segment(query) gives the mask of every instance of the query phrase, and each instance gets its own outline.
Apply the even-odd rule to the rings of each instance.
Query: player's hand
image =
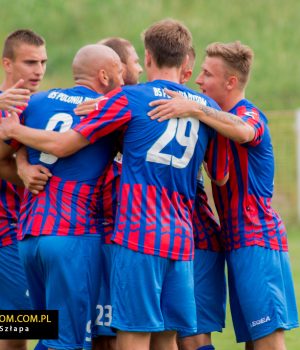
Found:
[[[19,125],[20,125],[20,120],[18,114],[15,112],[9,112],[7,117],[1,117],[1,114],[0,117],[0,139],[4,140],[8,140],[12,137],[10,137],[10,133]]]
[[[30,98],[30,90],[21,88],[25,80],[21,79],[14,85],[14,86],[0,93],[0,108],[1,110],[5,110],[10,112],[13,111],[19,113],[23,112],[21,111],[23,110],[17,107],[26,107]]]
[[[99,97],[99,98],[87,101],[84,102],[78,105],[74,110],[75,114],[78,115],[86,115],[96,110],[98,110],[98,103],[105,98],[102,96]]]
[[[173,98],[170,99],[165,99],[155,100],[149,103],[150,107],[156,107],[150,111],[147,115],[152,119],[158,119],[159,122],[169,119],[173,118],[186,117],[192,117],[199,112],[198,103],[193,101],[188,100],[181,95],[181,94],[168,89],[164,89],[165,93]]]
[[[18,174],[19,176],[22,180],[24,184],[25,188],[26,188],[32,193],[36,195],[40,192],[43,191],[45,186],[52,175],[50,171],[45,167],[41,165],[30,165],[29,162],[26,166],[22,164],[22,166],[18,168]]]

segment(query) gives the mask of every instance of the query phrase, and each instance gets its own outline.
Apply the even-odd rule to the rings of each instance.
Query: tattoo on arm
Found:
[[[217,121],[224,122],[228,122],[229,119],[232,123],[239,125],[243,125],[244,123],[244,121],[240,118],[233,114],[211,108],[204,105],[198,105],[200,106],[200,110],[208,117],[215,119]]]

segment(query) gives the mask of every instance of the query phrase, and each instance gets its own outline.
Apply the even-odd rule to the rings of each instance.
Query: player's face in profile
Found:
[[[199,75],[196,79],[196,82],[199,86],[202,92],[207,95],[213,99],[220,105],[224,99],[226,95],[226,72],[224,64],[221,58],[217,57],[206,57],[202,65],[201,71]]]
[[[133,46],[130,46],[127,48],[128,52],[127,63],[126,63],[123,77],[125,86],[126,85],[133,85],[138,83],[139,82],[139,78],[141,74],[143,71],[143,69],[139,62],[139,58]]]
[[[114,61],[111,67],[110,72],[109,85],[108,90],[107,92],[112,90],[123,85],[124,85],[123,76],[123,67],[121,62],[119,58],[115,60]]]
[[[9,68],[12,75],[13,84],[15,83],[21,78],[25,80],[23,87],[29,89],[33,93],[39,89],[40,83],[43,78],[46,69],[47,55],[45,46],[37,46],[25,44],[21,44],[20,46],[15,49],[15,56],[13,60],[10,60]]]

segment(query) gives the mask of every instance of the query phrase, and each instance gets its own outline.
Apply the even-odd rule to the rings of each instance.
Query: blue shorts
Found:
[[[100,253],[101,257],[101,274],[100,293],[98,302],[96,308],[97,314],[96,318],[93,323],[92,330],[92,336],[95,337],[102,335],[103,336],[116,336],[116,333],[111,329],[112,315],[111,297],[110,286],[110,280],[112,265],[112,255],[114,251],[113,244],[102,244]]]
[[[226,297],[225,257],[225,253],[197,249],[195,250],[194,269],[195,299],[196,300],[197,316],[197,330],[196,334],[204,334],[216,331],[221,332],[225,325]],[[178,332],[180,337],[185,337],[195,335],[182,332]]]
[[[20,256],[24,263],[25,271],[27,276],[30,294],[35,309],[48,309],[59,310],[59,338],[56,340],[43,340],[43,344],[49,348],[62,349],[77,349],[82,348],[86,340],[86,329],[91,319],[95,319],[95,307],[98,299],[100,286],[100,254],[101,238],[98,236],[91,235],[87,236],[48,236],[30,237],[20,242]]]
[[[21,262],[19,255],[18,243],[13,243],[13,244],[0,248],[0,309],[5,310],[28,310],[32,309],[31,303],[30,301],[28,287],[23,265]]]
[[[192,333],[196,331],[196,308],[194,296],[193,267],[193,261],[178,261],[140,253],[131,250],[118,245],[113,245],[114,250],[111,277],[111,294],[113,309],[113,314],[112,327],[122,331],[137,332],[158,332],[168,330],[174,330]]]
[[[290,264],[288,253],[256,246],[242,248],[226,253],[226,257],[228,268],[228,272],[230,300],[230,304],[234,328],[236,334],[237,342],[244,342],[261,338],[270,334],[279,329],[287,330],[298,327],[298,317]]]

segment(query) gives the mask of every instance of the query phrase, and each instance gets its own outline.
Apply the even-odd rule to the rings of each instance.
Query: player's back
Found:
[[[177,119],[161,122],[151,120],[147,114],[150,110],[149,103],[156,99],[167,98],[164,92],[165,88],[181,92],[185,97],[216,108],[219,108],[211,99],[182,85],[162,80],[158,80],[148,83],[130,87],[124,87],[123,91],[128,101],[127,107],[131,114],[131,119],[126,130],[123,147],[123,166],[121,179],[120,208],[118,212],[116,232],[113,241],[144,253],[153,254],[174,259],[187,260],[192,258],[194,249],[191,217],[196,188],[196,181],[197,173],[209,143],[213,138],[215,134],[210,128],[193,118]]]
[[[97,211],[97,204],[103,173],[112,159],[113,151],[113,136],[108,136],[101,139],[92,145],[89,145],[73,155],[60,159],[54,156],[29,148],[28,149],[30,164],[41,164],[49,168],[53,175],[49,180],[43,191],[37,197],[26,191],[21,211],[21,227],[22,235],[27,234],[37,235],[41,234],[57,234],[68,235],[96,233],[100,233]],[[63,132],[69,130],[79,123],[81,118],[75,115],[73,110],[78,104],[87,100],[97,98],[99,94],[82,86],[77,86],[69,89],[55,89],[39,93],[32,97],[28,106],[22,115],[24,124],[33,128]]]
[[[27,126],[38,129],[64,132],[72,128],[79,123],[83,117],[75,115],[73,110],[79,103],[99,97],[98,93],[82,86],[76,86],[69,89],[54,89],[36,94],[32,97],[28,106],[23,114],[23,123]],[[113,138],[109,136],[101,139],[94,144],[84,148],[71,156],[59,159],[56,157],[28,147],[30,163],[35,164],[39,163],[49,168],[53,175],[63,179],[78,181],[87,181],[97,177],[102,173],[112,156],[109,146],[111,145]],[[99,151],[107,150],[101,154],[101,157],[99,157]]]

